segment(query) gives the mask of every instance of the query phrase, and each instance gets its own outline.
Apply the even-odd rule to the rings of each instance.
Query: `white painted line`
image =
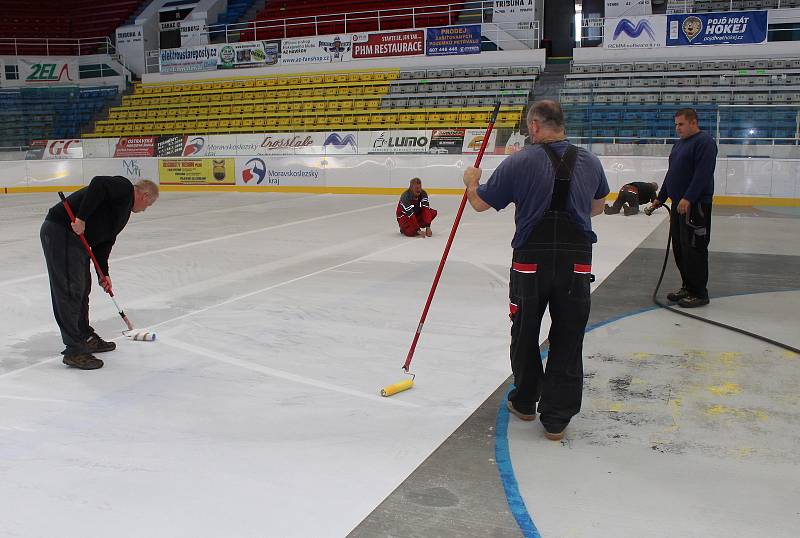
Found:
[[[319,216],[251,230],[182,244],[149,251],[113,259],[114,263],[177,250],[211,243],[254,234],[327,219],[352,214],[368,211],[389,206],[394,206],[395,202],[387,203],[364,207],[346,211]],[[0,286],[12,285],[47,277],[47,273],[42,273],[38,274],[4,281],[0,281]]]
[[[22,401],[31,402],[57,403],[61,404],[66,403],[74,403],[74,402],[67,400],[54,399],[44,398],[28,397],[11,395],[4,395],[0,394],[0,399],[18,400]]]
[[[413,244],[413,242],[404,241],[399,243],[347,261],[304,275],[241,295],[232,298],[210,306],[206,307],[172,318],[163,321],[147,327],[148,330],[201,313],[244,299],[326,272],[334,270],[347,265],[361,261],[375,255],[395,249],[409,244]],[[12,376],[31,369],[43,364],[57,360],[61,358],[60,355],[56,357],[51,357],[30,365],[1,374],[0,378]],[[123,336],[119,336],[111,340],[114,341],[127,338]],[[151,345],[147,343],[141,343],[144,345]]]
[[[407,407],[420,407],[419,405],[401,400],[386,398],[379,395],[376,387],[375,393],[367,393],[316,380],[258,364],[252,362],[234,358],[220,353],[215,352],[172,338],[168,338],[159,341],[163,344],[222,362],[269,376],[278,378],[297,383],[374,401]]]

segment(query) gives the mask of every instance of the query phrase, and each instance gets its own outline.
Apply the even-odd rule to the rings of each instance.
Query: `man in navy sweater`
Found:
[[[134,185],[128,179],[121,176],[97,176],[92,179],[89,185],[71,194],[67,199],[76,217],[72,223],[63,205],[59,203],[51,207],[41,228],[40,235],[49,277],[54,314],[65,345],[63,363],[74,368],[89,370],[101,368],[104,362],[92,354],[111,351],[116,347],[114,342],[104,341],[89,324],[89,299],[91,280],[88,255],[78,236],[83,233],[106,277],[98,282],[107,293],[111,288],[108,260],[117,236],[127,224],[131,213],[143,212],[158,199],[158,186],[149,180],[141,180]]]
[[[660,206],[670,197],[673,204],[670,220],[674,258],[682,279],[682,285],[680,289],[667,295],[668,299],[682,307],[691,308],[709,304],[707,287],[708,275],[708,246],[710,238],[712,203],[717,147],[711,136],[699,129],[696,111],[690,108],[678,110],[674,117],[676,132],[680,139],[674,146],[669,157],[669,166],[665,179],[653,208]]]

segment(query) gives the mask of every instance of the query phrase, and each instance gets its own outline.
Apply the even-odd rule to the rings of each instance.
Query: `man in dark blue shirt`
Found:
[[[681,289],[668,294],[667,299],[686,309],[705,305],[710,302],[707,289],[708,273],[708,246],[710,238],[712,203],[717,147],[711,136],[699,129],[696,110],[688,108],[679,110],[675,115],[676,132],[680,139],[673,147],[669,157],[669,167],[657,199],[653,204],[653,208],[660,206],[670,197],[674,206],[670,216],[670,226],[674,258],[682,279]]]
[[[558,103],[551,101],[538,101],[528,111],[527,124],[534,143],[504,160],[484,185],[479,185],[481,170],[470,166],[465,172],[464,179],[470,204],[477,212],[493,208],[499,211],[511,203],[515,204],[516,232],[511,244],[514,250],[510,274],[511,360],[515,388],[510,392],[507,404],[510,412],[524,420],[535,420],[537,406],[547,439],[561,440],[569,420],[580,411],[583,382],[582,355],[583,337],[590,310],[590,293],[592,244],[598,239],[592,230],[591,217],[602,213],[609,188],[600,160],[588,151],[569,144],[566,139],[563,113]],[[545,372],[541,359],[538,338],[542,318],[549,304],[551,319],[547,367]]]

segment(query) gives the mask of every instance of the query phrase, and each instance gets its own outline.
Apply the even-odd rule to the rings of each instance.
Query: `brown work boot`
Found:
[[[96,358],[88,352],[83,354],[71,355],[65,355],[62,362],[66,365],[83,370],[92,370],[102,368],[104,364],[102,360]]]
[[[115,350],[117,345],[113,342],[105,341],[96,333],[92,333],[92,334],[87,340],[87,344],[89,348],[89,353],[101,353]]]
[[[544,434],[547,439],[554,441],[558,441],[562,440],[565,434],[565,431],[563,430],[560,432],[550,432],[546,430]]]
[[[432,236],[432,232],[430,228],[431,227],[427,227],[425,231],[425,235],[428,237],[430,237]]]
[[[515,408],[510,400],[507,400],[507,407],[510,413],[514,414],[516,416],[520,419],[524,421],[532,421],[536,419],[536,414],[523,413],[519,411]]]

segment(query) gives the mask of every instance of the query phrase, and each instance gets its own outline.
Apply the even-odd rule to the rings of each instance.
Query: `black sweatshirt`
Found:
[[[650,183],[644,182],[632,182],[623,186],[623,190],[626,185],[629,185],[636,188],[639,202],[641,204],[649,203],[656,199],[657,193],[657,188]]]
[[[134,186],[127,178],[120,176],[95,176],[89,185],[69,195],[67,199],[76,218],[83,220],[86,224],[84,235],[104,273],[108,276],[108,259],[117,236],[128,222],[134,202]],[[49,209],[46,220],[61,224],[69,228],[70,220],[63,204],[60,202]]]
[[[676,204],[682,199],[686,199],[693,204],[698,202],[711,203],[714,191],[714,175],[717,152],[717,147],[711,136],[701,131],[685,139],[682,139],[675,143],[669,157],[669,168],[657,199],[665,203],[668,197]]]

